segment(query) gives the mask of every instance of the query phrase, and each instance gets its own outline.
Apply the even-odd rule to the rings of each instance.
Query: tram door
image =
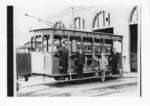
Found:
[[[138,45],[137,43],[138,39],[138,35],[137,37],[138,33],[137,31],[138,25],[136,24],[131,24],[133,25],[129,25],[130,35],[130,58],[131,56],[130,60],[131,68],[131,72],[137,72],[137,53]]]

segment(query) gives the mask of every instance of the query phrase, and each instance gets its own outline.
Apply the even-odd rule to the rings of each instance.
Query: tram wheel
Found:
[[[106,74],[105,71],[102,71],[101,74],[101,81],[104,82],[106,78]]]

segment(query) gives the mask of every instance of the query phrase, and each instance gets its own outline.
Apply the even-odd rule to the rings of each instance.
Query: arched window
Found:
[[[129,23],[137,23],[138,21],[138,13],[137,6],[133,7],[133,8],[130,13],[129,18]]]
[[[139,11],[138,10],[138,6],[134,6],[131,11],[129,15],[129,20],[128,18],[129,26],[129,43],[130,53],[129,51],[130,55],[129,54],[130,58],[130,66],[131,72],[137,72],[138,70],[138,52],[139,54],[138,48],[141,48],[139,47],[140,35],[139,30],[140,30],[139,28],[140,24],[138,24],[139,19],[138,15]]]
[[[75,29],[84,30],[85,28],[85,20],[80,17],[76,17],[75,19],[74,17],[74,25]]]
[[[60,21],[57,21],[53,26],[53,28],[64,29],[66,29],[65,25],[63,25],[65,24]]]
[[[96,14],[93,19],[92,24],[92,29],[96,28],[100,28],[108,26],[110,26],[110,13],[106,13],[106,11],[100,11],[97,13]]]

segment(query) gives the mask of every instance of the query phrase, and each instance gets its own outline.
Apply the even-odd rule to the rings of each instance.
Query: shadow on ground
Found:
[[[101,79],[94,78],[90,79],[86,79],[80,80],[82,79],[72,81],[58,82],[60,81],[53,83],[49,83],[43,84],[47,86],[61,87],[65,87],[73,85],[85,84],[89,83],[89,84],[94,82],[106,83],[107,82],[111,81],[115,82],[113,81],[120,82],[120,81],[116,80],[121,78],[116,77],[108,77],[110,78],[105,78],[107,79],[103,82],[101,80]]]

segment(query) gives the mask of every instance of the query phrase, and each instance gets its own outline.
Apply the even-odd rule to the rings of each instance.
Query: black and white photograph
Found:
[[[84,6],[80,6],[70,6],[53,13],[53,14],[48,13],[51,9],[47,12],[48,11],[41,13],[48,17],[43,17],[40,12],[40,8],[33,9],[33,11],[38,12],[37,15],[32,12],[26,10],[25,6],[23,7],[19,6],[14,7],[14,36],[15,50],[14,55],[16,55],[16,63],[15,61],[16,67],[15,73],[16,83],[16,96],[20,97],[25,96],[33,97],[38,96],[58,97],[83,96],[95,97],[100,96],[133,96],[137,97],[140,96],[140,82],[138,81],[140,72],[140,63],[140,59],[139,55],[140,51],[140,39],[140,6],[136,5],[127,6],[125,5],[121,6],[109,5],[111,6],[103,5],[94,5]],[[29,21],[25,23],[21,23],[22,20]],[[43,4],[40,6],[44,8]],[[24,30],[25,27],[28,30]]]
[[[80,97],[84,98],[88,97],[99,98],[115,97],[124,98],[142,98],[142,89],[143,91],[142,81],[144,70],[142,70],[142,36],[144,36],[142,32],[143,20],[143,7],[142,2],[122,3],[108,1],[104,3],[104,0],[96,0],[95,2],[91,0],[80,0],[63,0],[59,2],[59,0],[54,1],[50,0],[30,0],[33,2],[19,1],[17,0],[5,6],[6,13],[7,29],[7,56],[7,70],[5,74],[7,80],[5,85],[7,85],[6,93],[7,97],[13,97],[17,98],[28,97],[49,97],[47,98],[56,97]]]

